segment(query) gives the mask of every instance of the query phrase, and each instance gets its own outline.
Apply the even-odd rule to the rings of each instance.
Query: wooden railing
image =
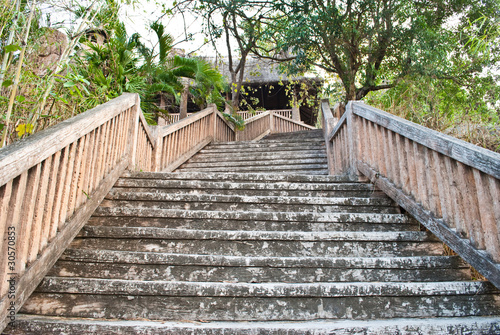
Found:
[[[331,174],[343,174],[352,178],[366,177],[387,194],[495,285],[500,289],[500,155],[493,152],[418,125],[367,105],[361,102],[349,102],[345,112],[336,125],[327,102],[323,102],[321,106]]]
[[[262,113],[268,112],[266,111],[256,111],[252,112],[248,111],[238,111],[237,114],[241,116],[244,120],[246,120]],[[281,110],[269,110],[271,111],[276,115],[280,115],[286,118],[291,119],[292,117],[292,110],[290,109],[285,109]],[[167,124],[171,124],[179,121],[180,119],[180,114],[178,113],[170,113],[166,118],[166,120]],[[189,117],[195,113],[187,113]]]
[[[270,111],[268,112],[272,112],[276,115],[279,115],[289,119],[293,118],[292,117],[292,110],[290,109],[284,109],[282,110],[277,110],[257,111],[252,112],[248,111],[237,111],[238,115],[242,116],[243,119],[246,120],[258,115]]]
[[[227,122],[217,110],[215,104],[176,123],[158,129],[157,140],[157,147],[155,153],[155,171],[160,171],[169,172],[174,170],[197,152],[210,143],[215,138],[219,141],[230,141],[234,139],[234,130]]]
[[[84,113],[0,150],[0,245],[1,252],[0,265],[0,330],[6,325],[80,230],[115,182],[131,162],[132,138],[138,114],[138,97],[133,94],[126,94],[119,98]]]
[[[271,133],[291,132],[295,131],[316,129],[316,128],[303,123],[288,118],[278,114],[275,114],[274,111],[266,111],[250,118],[245,123],[245,128],[243,131],[237,132],[236,137],[238,141],[258,140]]]

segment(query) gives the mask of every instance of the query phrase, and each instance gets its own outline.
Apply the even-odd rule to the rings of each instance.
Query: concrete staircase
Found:
[[[210,144],[191,159],[176,170],[179,172],[239,172],[289,174],[328,175],[327,161],[324,140],[322,136],[322,130],[315,130],[290,133],[268,135],[263,141],[249,141],[218,143]]]
[[[24,306],[17,318],[17,326],[5,332],[17,334],[500,334],[500,294],[491,284],[480,281],[471,281],[468,266],[458,256],[444,256],[443,244],[406,215],[387,197],[368,183],[347,182],[338,177],[317,175],[325,172],[324,150],[316,132],[272,137],[261,142],[212,145],[181,167],[177,173],[129,173],[120,178],[91,219]],[[309,153],[320,156],[298,167],[291,159]],[[269,151],[286,158],[287,162],[267,157]],[[232,173],[210,172],[243,168],[247,172]],[[238,150],[250,145],[252,154],[239,155]],[[226,147],[228,155],[221,155]]]

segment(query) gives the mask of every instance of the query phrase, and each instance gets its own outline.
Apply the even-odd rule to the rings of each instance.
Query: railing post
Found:
[[[134,107],[133,106],[133,111],[131,117],[130,141],[128,145],[128,151],[130,154],[129,168],[135,168],[136,164],[136,156],[138,139],[139,121],[141,111],[140,104],[140,97],[137,93],[136,98],[136,103]]]
[[[348,172],[351,177],[358,179],[360,176],[357,166],[358,154],[358,138],[359,134],[356,128],[356,123],[354,119],[355,117],[353,113],[353,101],[349,101],[346,107],[347,119],[348,150],[349,171]]]
[[[274,112],[270,111],[269,118],[270,116],[270,122],[269,120],[270,128],[270,133],[274,133],[275,126],[274,125]]]
[[[331,111],[329,105],[329,99],[322,99],[320,104],[321,114],[322,114],[323,128],[325,143],[327,153],[327,157],[328,169],[330,175],[333,175],[334,173],[333,155],[332,144],[329,138],[330,134],[334,127],[334,119]]]

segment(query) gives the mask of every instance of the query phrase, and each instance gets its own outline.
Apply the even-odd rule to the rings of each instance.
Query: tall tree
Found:
[[[477,1],[467,0],[429,0],[425,1],[391,0],[278,0],[273,3],[275,10],[286,14],[273,23],[273,29],[280,31],[280,48],[292,51],[297,57],[290,68],[303,70],[313,65],[338,75],[344,87],[346,100],[360,100],[370,92],[393,87],[399,79],[408,74],[420,72],[444,77],[449,75],[447,66],[457,46],[452,44],[458,40],[450,37],[455,33],[450,29],[449,19],[461,16],[463,20],[472,17],[483,10],[491,13],[498,10],[498,1],[494,0]]]
[[[176,7],[176,11],[181,11],[190,10],[197,14],[202,16],[204,20],[204,31],[208,37],[213,46],[217,50],[218,41],[223,39],[226,51],[223,53],[227,55],[227,64],[230,77],[231,105],[234,112],[237,110],[240,104],[241,92],[245,71],[245,67],[248,57],[257,50],[260,43],[264,35],[266,26],[269,21],[274,19],[274,10],[271,0],[229,0],[225,1],[209,0],[186,0],[178,3]]]

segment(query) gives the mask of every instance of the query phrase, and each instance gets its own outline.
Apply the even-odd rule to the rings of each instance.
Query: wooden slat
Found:
[[[450,187],[446,173],[446,169],[443,158],[443,155],[435,151],[432,151],[433,158],[435,169],[436,176],[437,180],[436,179],[438,190],[438,199],[440,206],[441,210],[441,214],[443,218],[448,225],[453,228],[455,227],[455,223],[453,219],[453,211],[451,201]]]
[[[52,215],[50,221],[51,222],[49,234],[49,239],[53,238],[56,234],[59,227],[61,208],[63,201],[63,194],[65,186],[67,170],[69,163],[70,158],[68,157],[69,153],[69,146],[63,149],[61,154],[59,171],[56,182],[55,196],[53,200],[54,204]]]
[[[29,243],[29,247],[28,262],[31,262],[35,260],[40,250],[40,243],[44,212],[45,208],[46,199],[48,191],[49,183],[49,177],[52,169],[52,157],[48,157],[41,165],[42,168],[40,180],[39,191],[37,195],[36,208],[34,215],[33,226],[31,237]]]
[[[51,171],[49,175],[49,179],[47,192],[47,196],[45,200],[44,212],[43,215],[42,228],[40,236],[40,249],[44,249],[49,240],[50,236],[50,229],[52,225],[52,214],[54,207],[54,199],[57,185],[58,181],[59,168],[60,164],[61,152],[56,152],[53,157]]]
[[[19,271],[24,271],[28,261],[29,244],[33,228],[34,219],[34,215],[36,207],[36,202],[39,190],[41,173],[41,164],[36,164],[38,165],[29,170],[27,186],[27,192],[25,196],[23,207],[23,212],[21,226],[19,233],[17,247],[18,251]]]

